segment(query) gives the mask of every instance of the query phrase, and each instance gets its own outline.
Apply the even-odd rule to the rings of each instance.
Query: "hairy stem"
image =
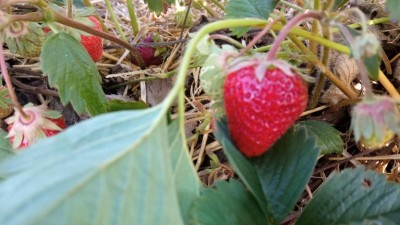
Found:
[[[246,51],[247,51],[253,47],[263,36],[267,34],[274,24],[275,24],[282,19],[281,16],[280,18],[273,20],[272,19],[268,20],[270,22],[256,35],[258,36],[254,37],[248,45],[240,51],[239,56],[244,55]]]
[[[97,12],[96,10],[94,16],[97,18],[100,23],[102,27],[102,30],[107,33],[109,33],[108,29],[101,18],[100,17]],[[87,7],[93,7],[93,6],[90,0],[82,0],[83,4]]]
[[[24,112],[22,107],[18,100],[18,99],[12,85],[11,79],[6,66],[3,47],[3,43],[0,39],[0,64],[2,75],[4,79],[11,98],[13,102],[15,108],[20,114],[24,119],[29,120],[30,116]]]
[[[220,34],[212,34],[211,36],[210,34],[210,39],[215,40],[220,39],[218,40],[222,40],[231,44],[239,48],[243,48],[246,46],[244,46],[239,42],[232,38],[228,36]]]
[[[357,65],[359,68],[359,77],[366,90],[366,96],[371,95],[373,94],[373,90],[369,77],[368,72],[364,64],[360,58],[355,58]],[[354,40],[348,29],[344,27],[344,25],[339,24],[338,27],[341,31],[343,35],[349,43],[351,45],[355,45]]]
[[[302,21],[306,19],[311,18],[320,19],[322,15],[318,12],[312,11],[306,11],[306,12],[296,15],[293,19],[288,22],[280,32],[278,36],[275,40],[272,46],[270,51],[269,51],[267,56],[267,60],[274,60],[275,58],[281,43],[290,32],[292,28]]]

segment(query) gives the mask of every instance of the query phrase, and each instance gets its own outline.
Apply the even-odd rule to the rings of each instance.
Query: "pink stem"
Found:
[[[258,33],[256,37],[254,37],[250,43],[244,48],[240,51],[239,56],[240,56],[244,55],[246,51],[247,51],[255,45],[265,34],[269,32],[269,31],[272,27],[275,24],[283,18],[279,18],[275,20],[270,19],[268,24],[265,26],[263,30]]]
[[[3,49],[3,44],[0,40],[0,63],[1,71],[3,76],[8,90],[11,98],[17,111],[21,114],[23,118],[28,120],[31,117],[23,111],[21,104],[19,102],[15,92],[13,88],[11,80],[6,66],[4,54]]]
[[[285,25],[285,26],[281,31],[278,36],[275,40],[267,56],[267,60],[271,61],[275,59],[279,48],[281,43],[285,38],[292,28],[302,21],[309,18],[313,18],[317,19],[321,18],[321,14],[319,12],[313,11],[304,11],[306,12],[297,15]]]

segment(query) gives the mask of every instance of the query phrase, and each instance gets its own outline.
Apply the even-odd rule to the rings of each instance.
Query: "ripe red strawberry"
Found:
[[[150,66],[151,65],[160,65],[163,61],[163,54],[161,54],[165,52],[165,47],[157,48],[150,46],[142,45],[144,46],[140,46],[136,47],[136,48],[140,55],[146,67]],[[144,39],[139,43],[141,44],[147,44],[156,42],[157,36],[149,35]],[[131,54],[131,62],[136,65],[140,65],[139,64],[134,55],[135,54]]]
[[[81,34],[80,37],[81,38],[80,42],[84,47],[95,62],[101,59],[103,51],[103,39],[100,37],[92,35],[87,35]],[[88,16],[90,17],[86,17],[94,24],[91,24],[94,28],[101,31],[102,29],[101,24],[97,19],[95,16]],[[50,30],[48,27],[44,27],[43,30],[46,34],[50,32]]]
[[[12,144],[14,149],[21,149],[26,147],[34,143],[39,139],[47,137],[52,136],[60,132],[61,130],[66,128],[66,124],[61,114],[57,111],[52,110],[48,110],[46,105],[36,106],[31,105],[33,104],[28,104],[23,107],[24,112],[31,118],[26,119],[22,117],[18,110],[15,110],[15,114],[11,117],[7,118],[5,121],[8,125],[8,130],[9,132],[7,136]]]
[[[290,127],[298,118],[305,109],[307,105],[308,97],[307,88],[301,77],[292,70],[288,64],[282,61],[267,62],[264,58],[254,57],[253,58],[245,60],[236,65],[227,76],[224,85],[224,99],[225,109],[231,136],[235,144],[242,153],[249,157],[259,156],[269,149]]]
[[[91,35],[87,36],[85,35],[81,35],[81,43],[85,48],[87,50],[89,54],[95,62],[101,59],[103,51],[103,42],[102,38],[97,36]],[[94,23],[94,28],[98,30],[102,30],[101,24],[97,19],[95,16],[91,16],[87,17]]]

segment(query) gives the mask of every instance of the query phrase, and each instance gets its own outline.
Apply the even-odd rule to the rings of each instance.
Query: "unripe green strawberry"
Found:
[[[368,149],[372,150],[382,148],[393,138],[395,134],[400,134],[400,112],[396,103],[393,99],[387,96],[367,96],[359,103],[352,108],[352,115],[351,128],[353,131],[355,140],[358,141]]]
[[[5,32],[5,42],[10,52],[18,54],[25,57],[36,57],[40,55],[42,45],[43,45],[45,37],[45,33],[43,31],[41,27],[38,23],[30,22],[28,23],[21,23],[22,29],[23,30],[20,35],[12,34],[9,32]]]
[[[254,56],[249,58],[243,58],[235,61],[239,61],[230,71],[227,76],[224,85],[224,98],[225,110],[232,139],[236,146],[245,156],[250,157],[259,156],[269,149],[292,125],[306,108],[308,100],[308,94],[307,87],[300,76],[296,72],[292,70],[288,64],[283,61],[276,60],[272,62],[268,62],[262,57]]]

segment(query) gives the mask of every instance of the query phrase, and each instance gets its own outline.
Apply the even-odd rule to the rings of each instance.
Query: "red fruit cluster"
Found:
[[[256,77],[256,67],[260,65],[251,65],[240,68],[233,72],[229,73],[224,84],[224,99],[225,109],[231,136],[235,144],[242,153],[249,157],[259,156],[269,149],[290,127],[298,118],[307,106],[308,96],[307,88],[301,77],[294,73],[290,75],[277,68],[271,68],[265,69],[264,77],[261,80]]]

